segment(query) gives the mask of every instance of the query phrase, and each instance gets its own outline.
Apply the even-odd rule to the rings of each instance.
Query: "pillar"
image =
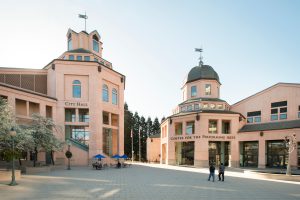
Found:
[[[258,158],[258,168],[266,168],[266,142],[265,140],[260,138],[259,141],[259,146],[258,153],[259,151],[258,155],[259,153]]]

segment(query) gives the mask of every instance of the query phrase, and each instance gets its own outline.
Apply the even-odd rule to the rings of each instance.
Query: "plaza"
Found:
[[[207,182],[207,169],[177,167],[164,165],[135,164],[130,167],[120,169],[110,168],[103,170],[93,170],[89,167],[75,167],[71,170],[57,169],[49,173],[44,173],[33,175],[23,175],[17,187],[11,187],[3,183],[0,184],[0,189],[1,199],[9,200],[28,199],[126,199],[130,200],[141,199],[162,199],[166,200],[189,199],[284,199],[300,199],[299,182],[288,182],[272,180],[248,179],[242,172],[225,172],[225,182],[220,182],[216,180],[215,182]]]

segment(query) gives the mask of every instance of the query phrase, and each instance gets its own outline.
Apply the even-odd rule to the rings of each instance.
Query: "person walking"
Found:
[[[221,165],[219,167],[219,172],[218,177],[220,182],[221,180],[221,175],[222,177],[222,181],[224,181],[224,175],[225,167],[222,162]]]
[[[210,171],[209,175],[208,180],[209,182],[211,177],[212,177],[214,183],[215,177],[215,168],[213,164],[211,164],[209,168],[209,173]]]

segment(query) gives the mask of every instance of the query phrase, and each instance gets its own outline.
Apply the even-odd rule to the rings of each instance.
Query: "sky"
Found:
[[[87,25],[87,33],[96,30],[100,33],[103,44],[103,58],[113,63],[113,68],[126,76],[125,100],[128,104],[130,110],[146,117],[166,117],[172,114],[172,110],[183,101],[181,89],[184,80],[191,68],[198,65],[199,54],[193,49],[203,47],[203,63],[212,66],[219,76],[221,84],[221,98],[232,104],[271,86],[279,82],[300,83],[300,68],[298,59],[300,59],[300,0],[271,1],[209,0],[205,1],[199,0],[148,0],[59,0],[43,1],[32,0],[20,1],[12,0],[8,1],[0,0],[0,67],[10,67],[40,69],[67,50],[67,41],[66,34],[69,28],[79,32],[84,30],[84,21],[77,16],[86,12],[88,16]]]

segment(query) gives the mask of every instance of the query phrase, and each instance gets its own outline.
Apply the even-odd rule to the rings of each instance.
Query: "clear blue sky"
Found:
[[[300,1],[293,0],[279,1],[210,1],[142,0],[125,0],[93,1],[85,0],[17,1],[12,0],[2,2],[0,8],[0,67],[42,68],[49,62],[63,53],[67,49],[66,34],[69,27],[78,32],[84,28],[84,22],[76,16],[86,11],[89,18],[87,24],[88,33],[95,29],[101,34],[104,45],[103,57],[113,63],[114,69],[127,76],[125,95],[125,99],[132,111],[137,111],[146,117],[161,117],[170,115],[173,108],[182,101],[181,87],[184,79],[190,69],[198,64],[198,54],[193,51],[195,47],[204,47],[204,63],[212,66],[218,73],[222,84],[221,91],[221,98],[232,104],[242,99],[279,82],[300,82],[300,68],[298,59],[300,59]]]

